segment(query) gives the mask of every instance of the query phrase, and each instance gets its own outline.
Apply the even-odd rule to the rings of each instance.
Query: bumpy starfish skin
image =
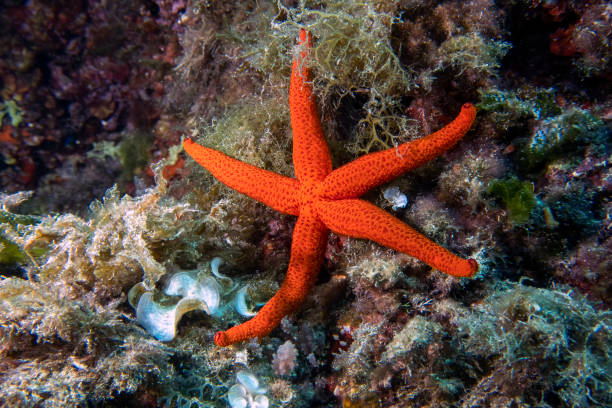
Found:
[[[370,203],[356,198],[370,189],[386,182],[438,156],[456,144],[470,128],[475,118],[475,109],[470,103],[464,104],[457,118],[441,130],[425,137],[384,151],[366,155],[333,171],[328,147],[325,141],[304,62],[311,47],[311,35],[302,29],[300,33],[301,50],[293,63],[289,98],[293,136],[293,159],[296,179],[287,177],[249,165],[211,149],[199,145],[188,139],[184,141],[184,149],[194,160],[207,169],[221,182],[281,212],[298,216],[293,234],[290,262],[284,282],[279,290],[251,320],[214,335],[215,344],[225,346],[251,338],[265,336],[277,327],[283,317],[297,310],[313,286],[322,262],[329,231],[354,237],[368,239],[420,259],[436,269],[458,277],[470,277],[478,270],[475,260],[460,258],[430,240],[396,218]]]

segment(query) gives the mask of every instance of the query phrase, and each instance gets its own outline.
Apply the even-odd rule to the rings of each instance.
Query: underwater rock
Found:
[[[128,301],[136,310],[137,322],[149,333],[160,341],[170,341],[175,337],[177,324],[185,313],[195,310],[202,310],[209,314],[213,314],[217,311],[220,301],[220,290],[217,281],[211,277],[197,279],[187,272],[181,272],[172,276],[168,281],[163,292],[159,294],[149,290],[142,282],[135,285],[128,293]]]

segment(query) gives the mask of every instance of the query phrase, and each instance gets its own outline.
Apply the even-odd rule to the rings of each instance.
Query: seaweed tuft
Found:
[[[519,225],[527,223],[533,211],[536,207],[537,201],[532,183],[525,181],[521,181],[515,177],[503,180],[495,180],[490,183],[488,189],[489,193],[498,198],[502,201],[508,212],[509,220],[515,225]]]

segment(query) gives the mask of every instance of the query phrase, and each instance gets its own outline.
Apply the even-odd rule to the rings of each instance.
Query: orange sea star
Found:
[[[302,29],[299,38],[303,49],[293,61],[289,100],[293,133],[293,159],[296,178],[286,177],[236,160],[222,153],[199,145],[187,138],[183,143],[185,151],[197,162],[208,170],[220,181],[232,188],[284,213],[298,216],[293,235],[290,261],[285,279],[280,289],[251,320],[215,335],[214,342],[221,347],[251,338],[265,336],[277,327],[283,317],[294,312],[303,302],[314,283],[323,259],[329,231],[359,238],[365,238],[420,259],[436,269],[458,277],[470,277],[478,270],[475,260],[460,258],[430,240],[396,218],[370,203],[357,198],[373,187],[380,185],[436,157],[456,144],[470,128],[475,118],[475,108],[469,103],[464,104],[458,117],[442,129],[423,138],[380,152],[368,154],[332,171],[331,158],[323,133],[309,82],[309,74],[303,63],[311,46],[311,35]]]

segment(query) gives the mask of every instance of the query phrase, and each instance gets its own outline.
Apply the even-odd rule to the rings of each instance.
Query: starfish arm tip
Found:
[[[467,267],[465,272],[463,273],[459,273],[458,276],[461,277],[472,277],[478,272],[479,268],[478,262],[473,259],[467,259]]]
[[[299,44],[303,44],[307,42],[307,40],[310,44],[311,38],[311,34],[306,29],[302,28],[300,29],[299,38]]]
[[[227,334],[224,332],[220,331],[215,334],[214,339],[215,344],[216,344],[221,347],[224,347],[230,345],[230,341],[229,343]]]
[[[472,275],[474,275],[479,270],[479,266],[477,262],[473,259],[468,259],[468,261],[472,267]]]
[[[470,125],[475,120],[476,114],[476,109],[474,105],[471,103],[467,102],[462,105],[462,113],[467,112],[468,113]]]
[[[184,150],[189,151],[187,150],[195,144],[195,142],[190,138],[185,138],[182,143],[182,146]]]
[[[478,262],[473,259],[466,259],[458,258],[458,262],[451,264],[447,264],[445,268],[443,264],[435,265],[430,265],[435,269],[441,272],[448,274],[457,278],[472,278],[478,272],[479,268]]]

